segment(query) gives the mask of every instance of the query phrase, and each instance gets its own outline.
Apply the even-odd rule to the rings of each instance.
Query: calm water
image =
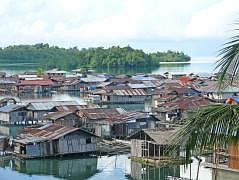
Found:
[[[0,168],[1,180],[10,180],[14,179],[21,180],[56,180],[60,179],[75,180],[81,180],[85,179],[94,180],[122,180],[129,179],[129,176],[135,179],[154,180],[162,180],[169,176],[181,177],[185,177],[190,178],[190,173],[189,168],[185,170],[183,166],[178,165],[167,167],[154,167],[145,165],[128,160],[128,155],[120,155],[118,156],[105,157],[97,158],[98,157],[85,158],[77,156],[72,157],[68,157],[57,159],[53,159],[19,160],[11,160],[3,162],[0,162]],[[201,168],[199,172],[200,174],[200,179],[205,180],[211,180],[211,170],[209,169]],[[192,164],[191,177],[195,179],[197,166],[197,161]]]
[[[103,73],[120,74],[129,74],[131,75],[137,73],[145,73],[162,74],[166,72],[181,73],[194,73],[205,74],[212,73],[215,67],[215,58],[210,58],[207,57],[203,58],[192,58],[192,59],[190,63],[172,63],[162,64],[158,67],[154,67],[134,68],[104,68],[96,69],[95,71],[99,73]],[[33,71],[37,69],[37,65],[33,64],[6,64],[2,65],[1,63],[0,70],[6,72],[10,75],[18,73],[22,73],[26,71]]]

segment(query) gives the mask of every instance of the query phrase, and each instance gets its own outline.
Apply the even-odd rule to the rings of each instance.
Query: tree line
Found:
[[[182,52],[171,51],[163,52],[150,53],[146,53],[141,50],[135,49],[129,46],[125,47],[113,46],[109,48],[98,47],[96,48],[87,48],[89,49],[82,48],[80,51],[77,47],[71,48],[61,48],[57,46],[50,46],[47,44],[39,43],[41,44],[29,45],[19,45],[9,46],[4,48],[0,48],[0,63],[34,63],[38,64],[45,69],[55,68],[66,69],[72,69],[79,68],[83,66],[92,68],[99,67],[136,67],[155,66],[159,66],[159,62],[186,62],[190,61],[190,57]]]

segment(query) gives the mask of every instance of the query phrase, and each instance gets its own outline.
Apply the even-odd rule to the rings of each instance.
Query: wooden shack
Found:
[[[0,136],[0,152],[3,152],[7,149],[8,145],[8,137],[6,136]]]
[[[8,97],[4,98],[3,97],[0,101],[0,107],[2,107],[12,104],[16,104],[17,102],[18,101],[14,98]]]
[[[169,129],[165,128],[166,129],[156,130],[141,130],[133,134],[128,138],[131,139],[131,156],[134,157],[140,158],[155,159],[159,160],[170,157],[169,156],[169,152],[165,151],[168,146],[169,144],[170,146],[170,139],[172,135],[176,132],[176,130],[172,128]]]
[[[150,113],[142,112],[131,112],[133,113],[129,113],[129,115],[131,118],[131,119],[127,121],[127,125],[128,133],[129,134],[133,133],[142,129],[154,129],[158,120],[155,116],[148,114]]]
[[[27,106],[28,113],[27,114],[27,118],[32,121],[33,121],[33,123],[43,122],[44,118],[44,115],[48,114],[46,113],[57,111],[55,108],[55,107],[60,106],[70,105],[75,106],[80,105],[75,101],[43,101],[45,102],[40,101],[38,102],[30,102]]]
[[[35,80],[22,80],[18,83],[17,87],[19,92],[32,92],[37,93],[50,92],[52,90],[53,82],[53,81],[49,79],[46,80],[42,79],[37,80],[39,79]]]
[[[102,95],[102,103],[145,103],[145,101],[150,99],[150,96],[142,89],[135,89],[130,88],[126,89],[114,89],[111,91],[110,92],[106,90],[106,93]]]
[[[77,113],[83,123],[84,127],[88,129],[89,131],[93,132],[97,135],[103,137],[111,137],[118,138],[127,136],[127,121],[130,117],[128,115],[126,111],[120,108],[92,108],[90,109],[83,109],[78,111]]]
[[[0,79],[0,91],[3,92],[15,92],[17,89],[17,81],[15,78],[14,80],[10,78],[3,78],[5,79]]]
[[[85,130],[77,128],[72,127],[68,127],[55,124],[48,124],[44,126],[39,128],[28,128],[24,129],[23,133],[16,139],[14,139],[14,152],[19,155],[25,157],[43,157],[61,155],[80,153],[88,153],[95,152],[96,148],[97,140],[96,141],[97,136]]]
[[[62,111],[64,112],[51,112],[45,115],[44,117],[45,121],[54,123],[66,126],[76,127],[80,127],[82,124],[80,120],[79,115],[78,117],[75,113],[67,111]]]
[[[6,124],[27,124],[28,122],[27,118],[26,117],[27,111],[25,107],[26,106],[15,104],[9,104],[9,105],[1,107],[0,110],[0,122]]]

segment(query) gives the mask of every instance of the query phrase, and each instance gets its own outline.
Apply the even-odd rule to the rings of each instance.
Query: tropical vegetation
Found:
[[[99,47],[95,48],[90,48],[86,49],[84,48],[80,50],[76,47],[70,48],[61,48],[57,46],[50,46],[47,44],[39,43],[41,44],[29,45],[19,45],[9,46],[5,48],[0,48],[0,63],[36,63],[44,69],[56,68],[63,69],[73,69],[83,67],[81,66],[94,68],[97,67],[136,67],[155,66],[159,66],[160,62],[186,62],[190,61],[190,57],[182,52],[177,52],[173,51],[150,53],[146,53],[141,50],[131,48],[130,46],[124,47],[115,46],[108,48]]]
[[[174,136],[173,141],[174,145],[183,145],[186,153],[186,162],[188,162],[192,156],[200,156],[208,150],[213,150],[227,147],[231,144],[238,143],[239,139],[239,105],[235,104],[216,104],[205,107],[197,109],[194,114],[185,120],[184,124],[177,132]],[[229,42],[224,44],[224,48],[220,50],[219,54],[220,58],[217,63],[216,67],[219,71],[218,90],[219,94],[221,90],[229,84],[234,84],[238,80],[239,60],[239,35],[233,37]]]

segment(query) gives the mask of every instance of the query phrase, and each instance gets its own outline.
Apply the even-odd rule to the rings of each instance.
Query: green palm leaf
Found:
[[[232,84],[234,80],[238,77],[239,67],[239,35],[235,35],[237,36],[232,37],[230,41],[224,44],[224,47],[219,51],[219,55],[220,59],[217,62],[216,70],[217,69],[218,69],[219,77],[219,89],[223,88],[224,87],[229,84]]]
[[[194,115],[185,120],[185,124],[181,127],[173,137],[172,144],[175,145],[181,145],[185,148],[186,158],[187,163],[193,155],[199,155],[203,153],[206,149],[217,147],[224,147],[233,141],[237,141],[239,138],[239,105],[219,104],[221,105],[212,105],[198,109],[194,114]],[[238,77],[239,71],[239,34],[230,39],[230,41],[224,44],[224,48],[222,48],[219,52],[220,59],[217,62],[216,70],[217,68],[218,70],[219,77],[218,82],[218,89],[219,91],[225,87],[233,84]]]
[[[173,137],[172,143],[175,147],[178,145],[184,145],[186,156],[185,162],[189,162],[192,155],[198,155],[202,154],[206,150],[215,147],[224,147],[230,142],[236,139],[238,139],[239,135],[239,105],[228,105],[222,104],[224,105],[212,105],[200,109],[192,116],[187,119],[184,125]]]

